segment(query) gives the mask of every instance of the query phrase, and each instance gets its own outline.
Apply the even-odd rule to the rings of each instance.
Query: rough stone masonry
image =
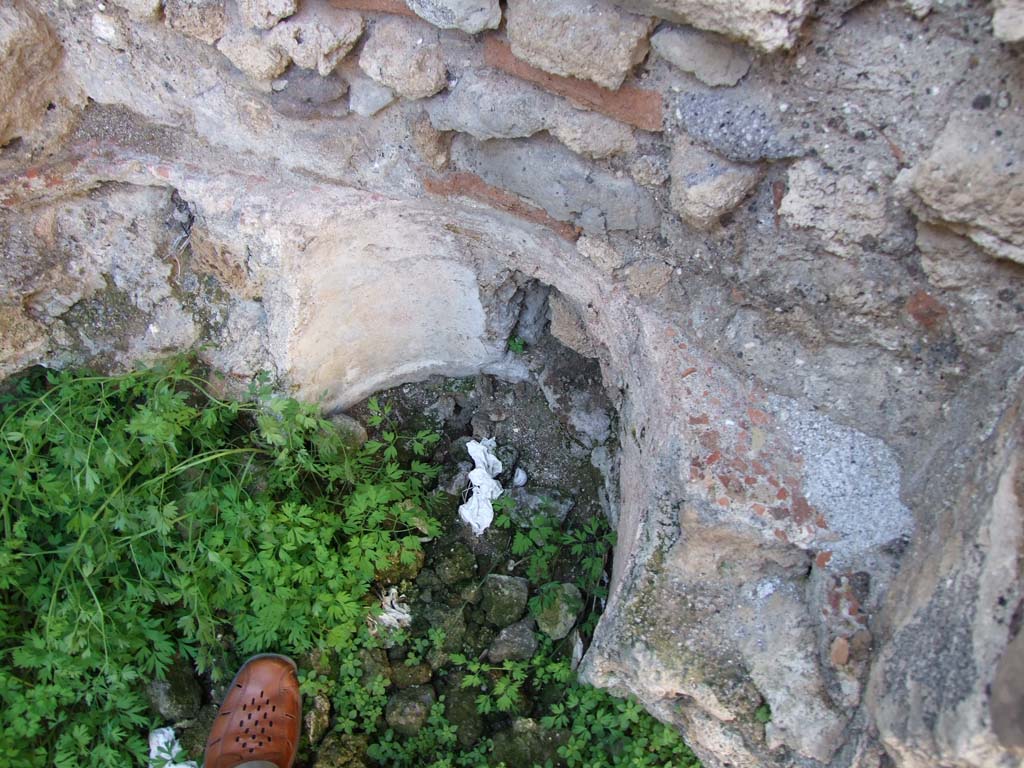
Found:
[[[239,389],[261,369],[297,393],[336,411],[381,388],[435,374],[518,373],[506,346],[535,280],[551,288],[551,333],[601,365],[605,388],[620,410],[618,542],[609,602],[583,663],[586,680],[639,698],[659,718],[679,726],[706,766],[1011,767],[1024,760],[1022,377],[1024,360],[1024,4],[1019,0],[565,0],[8,0],[0,5],[0,377],[35,364],[119,368],[190,346]]]

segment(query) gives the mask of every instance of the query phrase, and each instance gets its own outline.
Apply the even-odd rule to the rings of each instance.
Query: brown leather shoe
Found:
[[[287,657],[273,654],[262,654],[250,658],[240,669],[226,695],[208,738],[204,759],[204,768],[233,768],[247,762],[261,762],[282,768],[291,768],[297,752],[301,720],[301,701],[295,663]]]

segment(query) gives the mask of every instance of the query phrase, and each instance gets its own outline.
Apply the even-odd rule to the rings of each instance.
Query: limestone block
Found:
[[[597,113],[576,109],[562,99],[522,81],[491,70],[466,71],[451,91],[428,102],[427,109],[433,125],[440,130],[453,130],[469,134],[479,139],[526,137],[547,129],[573,151],[596,159],[629,152],[636,145],[632,130],[626,125]]]
[[[933,4],[932,0],[904,0],[904,4],[907,8],[915,17],[920,19],[926,17],[933,9]]]
[[[283,19],[295,14],[299,8],[298,0],[238,0],[238,9],[242,19],[247,25],[259,29],[270,29]]]
[[[760,168],[733,164],[705,150],[688,138],[683,138],[675,146],[670,164],[671,186],[670,201],[673,208],[688,225],[699,230],[708,230],[715,226],[721,216],[737,207],[758,184],[762,176]]]
[[[132,19],[138,21],[155,21],[160,17],[162,5],[162,0],[113,0],[114,4],[127,10]]]
[[[604,0],[569,0],[553,3],[542,0],[510,0],[507,13],[507,33],[514,55],[539,68],[557,75],[591,80],[607,88],[616,89],[621,85],[631,69],[645,57],[648,51],[648,36],[652,26],[650,19],[622,12]]]
[[[575,223],[589,233],[599,234],[611,230],[649,230],[656,227],[658,220],[657,210],[650,195],[627,178],[620,178],[586,162],[554,142],[522,141],[504,141],[478,142],[463,136],[456,136],[452,146],[452,156],[456,166],[477,174],[490,184],[516,193],[535,203],[555,219]]]
[[[887,229],[886,197],[876,188],[858,175],[834,173],[816,160],[808,159],[794,164],[789,171],[788,190],[779,207],[780,215],[795,226],[817,230],[821,236],[822,248],[841,257],[855,257],[863,252],[864,244],[883,235]]]
[[[284,72],[289,63],[289,58],[282,50],[257,34],[244,32],[225,35],[218,43],[216,48],[226,56],[236,68],[256,80],[271,80]]]
[[[268,35],[269,40],[283,49],[297,66],[317,71],[322,76],[328,76],[353,47],[363,32],[363,17],[357,13],[336,9],[329,6],[319,6],[309,5],[297,14],[278,24]]]
[[[60,42],[46,21],[45,17],[24,0],[0,4],[0,105],[0,147],[17,137],[24,136],[39,124],[50,100],[58,75],[58,69],[62,54]]]
[[[419,16],[435,26],[448,29],[459,29],[470,34],[475,34],[487,29],[497,29],[501,20],[501,9],[497,0],[406,0],[406,5]]]
[[[658,31],[651,39],[651,46],[658,55],[680,69],[692,74],[705,84],[712,86],[734,86],[748,73],[751,62],[750,55],[745,49],[719,36],[686,27],[667,27]]]
[[[396,18],[386,18],[377,22],[371,31],[359,58],[359,66],[368,75],[376,81],[390,88],[405,99],[418,99],[434,95],[446,86],[446,68],[442,52],[435,33],[419,24]]]
[[[993,17],[993,30],[996,38],[1006,42],[1018,42],[1024,39],[1024,0],[995,0],[994,6],[995,10]]]
[[[164,12],[166,24],[176,31],[209,44],[213,44],[226,33],[226,14],[223,0],[166,0]]]
[[[750,44],[769,52],[791,47],[795,42],[800,28],[814,6],[813,0],[613,0],[615,4],[639,13],[652,15],[741,39]]]
[[[956,113],[951,117],[929,154],[913,168],[900,174],[898,184],[901,190],[911,189],[910,203],[915,214],[925,221],[943,224],[971,239],[992,256],[1024,264],[1024,168],[1019,161],[1024,155],[1024,118],[1007,110],[996,114],[971,110]]]

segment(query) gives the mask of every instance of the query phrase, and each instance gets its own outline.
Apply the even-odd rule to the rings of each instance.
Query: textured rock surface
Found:
[[[691,73],[707,86],[734,86],[748,73],[751,63],[751,57],[742,47],[715,35],[684,27],[665,27],[652,36],[651,45],[654,51],[679,69]]]
[[[531,617],[506,627],[500,631],[488,649],[487,654],[490,661],[497,664],[507,660],[526,660],[531,658],[537,650],[538,642],[534,633],[534,621]]]
[[[600,233],[609,230],[652,230],[657,222],[657,212],[649,195],[631,182],[589,165],[556,144],[528,144],[512,142],[476,142],[459,136],[453,144],[452,153],[455,166],[477,174],[493,185],[515,192],[529,199],[557,220],[574,222],[586,231]]]
[[[467,72],[451,90],[428,103],[427,110],[434,127],[440,130],[467,133],[479,139],[518,138],[531,136],[546,129],[572,150],[592,158],[600,158],[626,153],[636,146],[632,131],[628,126],[599,114],[574,108],[563,99],[511,77],[487,70]]]
[[[0,146],[26,134],[38,126],[54,91],[61,57],[61,48],[56,36],[43,15],[27,2],[17,0],[0,6],[0,102],[4,105],[0,113]]]
[[[1019,0],[997,0],[994,4],[995,8],[993,16],[993,28],[995,36],[999,39],[1008,42],[1018,42],[1024,39],[1024,3]]]
[[[496,29],[501,21],[501,9],[497,0],[405,0],[408,7],[425,20],[438,27],[450,29],[459,29],[472,35],[487,29]]]
[[[446,77],[444,60],[435,36],[426,28],[411,22],[391,18],[378,21],[372,30],[360,56],[359,63],[364,72],[378,82],[390,88],[404,98],[415,99],[431,96],[445,87]]]
[[[690,140],[684,138],[674,148],[669,167],[672,182],[670,199],[673,208],[687,224],[701,230],[709,229],[717,224],[721,216],[735,208],[754,188],[760,180],[762,174],[758,168],[730,163],[703,149]]]
[[[367,10],[368,38],[397,20],[409,32],[378,48],[380,71],[404,66],[428,48],[432,65],[392,72],[404,85],[430,83],[389,104],[384,85],[364,105],[358,91],[368,80],[351,53],[326,77],[293,64],[270,80],[243,75],[216,49],[157,20],[132,20],[123,9],[41,0],[26,37],[15,36],[14,94],[32,94],[28,118],[0,156],[0,370],[80,364],[111,370],[191,347],[238,392],[262,369],[287,389],[336,411],[376,390],[438,373],[525,375],[522,361],[507,353],[507,338],[543,315],[544,294],[552,331],[597,362],[581,401],[551,401],[582,455],[607,471],[618,540],[608,605],[583,665],[589,680],[630,694],[682,730],[707,766],[985,768],[1018,763],[1020,574],[1006,551],[1018,541],[1009,493],[1024,318],[1024,267],[1018,261],[1021,74],[1015,51],[995,38],[988,4],[933,3],[923,22],[908,3],[819,3],[814,18],[801,3],[647,2],[642,14],[689,8],[690,22],[766,48],[802,37],[793,55],[751,55],[749,72],[734,86],[710,88],[656,55],[637,63],[618,91],[529,67],[496,34],[479,37]],[[740,204],[705,232],[675,215],[667,176],[673,147],[683,142],[764,173]],[[447,607],[423,617],[458,642],[471,635],[482,651],[494,640]],[[228,4],[228,24],[265,44],[290,19],[266,17],[271,30],[242,29]],[[617,433],[620,452],[588,455],[589,433]],[[573,21],[583,26],[598,7],[589,5]],[[409,95],[451,88],[428,102]],[[53,45],[24,48],[39,33]]]
[[[269,81],[283,73],[289,64],[289,58],[279,47],[260,35],[246,32],[228,34],[221,38],[217,44],[217,49],[239,70],[255,80]]]
[[[556,4],[539,0],[511,0],[507,12],[507,32],[514,55],[552,74],[591,80],[609,89],[617,89],[633,67],[643,59],[648,50],[648,35],[651,25],[649,19],[622,12],[604,0],[565,0]]]
[[[143,21],[152,21],[157,20],[160,16],[162,7],[165,3],[161,0],[115,0],[114,4],[126,9],[129,13],[132,19]],[[170,0],[167,5],[174,3],[174,0]]]
[[[272,28],[277,22],[294,14],[299,10],[299,0],[237,0],[237,8],[242,20],[250,27],[263,30]]]
[[[275,27],[269,36],[270,41],[281,48],[298,67],[315,70],[322,76],[328,76],[356,43],[363,31],[363,18],[358,14],[326,7],[309,6]]]
[[[928,155],[905,175],[904,180],[909,183],[915,196],[915,211],[926,220],[942,223],[972,239],[991,255],[1024,263],[1024,165],[1020,160],[1024,155],[1024,119],[1018,114],[1001,113],[995,118],[976,109],[954,114]]]
[[[813,5],[810,0],[613,0],[616,4],[637,12],[653,15],[742,39],[767,51],[791,47]]]
[[[223,0],[166,0],[164,4],[164,16],[166,24],[176,31],[212,45],[225,34],[227,27],[227,18]],[[155,15],[159,15],[159,4]]]

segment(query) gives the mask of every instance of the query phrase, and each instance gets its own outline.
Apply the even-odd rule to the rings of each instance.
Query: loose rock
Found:
[[[527,660],[537,652],[538,642],[533,631],[534,623],[532,617],[503,628],[488,649],[488,657],[492,663],[500,663],[507,660]]]
[[[604,0],[563,0],[553,3],[536,0],[510,0],[507,13],[507,31],[513,54],[539,68],[557,75],[591,80],[607,88],[617,89],[633,67],[643,59],[648,50],[648,35],[652,25],[649,19],[622,12]]]
[[[539,610],[533,613],[539,629],[546,634],[553,640],[560,640],[568,635],[570,631],[575,624],[584,605],[582,595],[579,589],[573,583],[561,583],[548,595],[550,602]]]
[[[363,117],[371,117],[395,101],[395,93],[389,88],[379,84],[370,78],[359,75],[351,75],[349,82],[349,109]]]
[[[325,694],[317,694],[312,699],[312,703],[304,703],[305,711],[303,717],[303,734],[311,745],[316,745],[320,743],[327,731],[330,722],[331,706],[330,701]]]
[[[453,585],[474,578],[476,574],[476,563],[474,555],[466,545],[457,541],[435,556],[435,570],[439,578],[444,584]]]
[[[528,581],[524,578],[491,574],[484,580],[483,589],[482,607],[490,623],[498,627],[506,627],[519,619],[525,611],[528,598]]]
[[[434,691],[430,686],[420,685],[403,689],[392,695],[389,700],[386,707],[386,718],[388,725],[398,733],[409,736],[415,735],[425,723],[436,698]]]

